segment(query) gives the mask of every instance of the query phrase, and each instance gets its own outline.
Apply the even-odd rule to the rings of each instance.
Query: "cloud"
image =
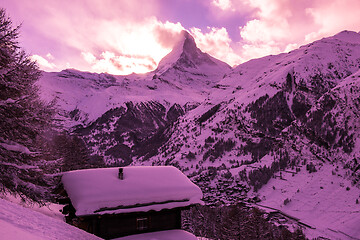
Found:
[[[343,30],[351,30],[360,31],[360,20],[359,16],[360,6],[360,1],[354,0],[334,0],[327,2],[323,1],[319,1],[313,6],[306,9],[306,13],[313,18],[314,22],[318,27],[316,30],[306,35],[306,40],[311,41],[325,36],[332,35]]]
[[[41,56],[36,54],[29,57],[34,61],[36,61],[40,68],[41,69],[46,71],[47,70],[52,70],[56,69],[56,65],[54,63],[50,63],[48,60]],[[54,59],[50,53],[47,55],[48,59],[50,55],[53,58],[49,60],[51,60]]]
[[[181,8],[183,1],[177,1],[178,16],[174,17],[178,22],[172,22],[165,18],[162,0],[90,0],[85,2],[81,0],[68,0],[58,1],[36,0],[31,1],[21,0],[4,0],[4,7],[8,8],[10,16],[17,15],[16,23],[23,23],[21,31],[21,40],[30,51],[44,70],[59,70],[70,66],[79,70],[125,74],[133,72],[142,72],[154,69],[156,65],[172,48],[184,26],[192,33],[200,49],[232,65],[257,57],[288,51],[323,37],[329,36],[346,29],[360,31],[360,19],[358,15],[360,8],[360,1],[355,0],[209,0],[193,6],[202,6],[208,10],[204,16],[197,18],[190,18]],[[194,22],[189,25],[190,19]]]
[[[78,0],[51,1],[41,0],[35,0],[30,3],[25,1],[15,3],[9,1],[9,5],[16,5],[20,15],[24,17],[25,31],[21,33],[28,40],[36,36],[42,36],[31,42],[44,41],[42,49],[51,49],[55,55],[62,55],[62,59],[68,58],[63,62],[56,65],[65,67],[69,61],[72,67],[82,70],[89,70],[89,64],[92,70],[99,72],[105,71],[116,74],[125,74],[133,72],[143,72],[152,68],[170,51],[175,40],[174,36],[183,29],[180,23],[173,23],[166,21],[161,21],[156,18],[158,7],[157,0],[144,1],[140,0],[93,0],[85,2]],[[45,54],[37,53],[35,55],[43,56]],[[41,60],[44,66],[46,58]]]
[[[87,63],[91,65],[91,69],[96,72],[106,72],[114,74],[128,74],[133,72],[142,73],[155,69],[158,63],[166,54],[170,52],[180,33],[183,28],[180,23],[173,23],[167,22],[163,23],[154,17],[152,17],[139,22],[134,22],[123,24],[116,23],[107,21],[100,23],[98,35],[93,38],[93,43],[87,46],[74,44],[73,46],[81,51],[81,56]]]
[[[296,45],[304,43],[304,31],[311,29],[311,25],[304,24],[308,21],[306,18],[306,14],[303,9],[294,3],[294,1],[284,0],[276,0],[272,1],[268,0],[248,0],[248,6],[255,9],[253,18],[247,22],[244,26],[240,27],[240,35],[242,38],[242,56],[244,59],[248,59],[260,57],[271,54],[277,54],[286,50],[292,49]]]
[[[243,46],[241,56],[245,59],[264,56],[270,54],[275,54],[290,50],[323,37],[333,35],[345,29],[359,31],[360,29],[360,18],[357,16],[360,9],[360,2],[356,0],[305,0],[301,1],[281,0],[246,0],[249,7],[255,9],[253,19],[249,20],[245,25],[239,28]],[[236,10],[241,11],[241,9]]]
[[[228,10],[232,9],[232,5],[230,0],[214,0],[210,3],[213,5],[221,9],[222,10]]]
[[[157,41],[165,48],[172,49],[173,45],[178,41],[181,36],[181,34],[180,34],[182,30],[186,30],[184,28],[179,22],[175,24],[168,21],[163,24],[159,22],[155,26],[153,30],[154,33]]]
[[[95,56],[90,52],[81,52],[81,54],[85,61],[90,64],[94,64],[96,61],[97,60]]]
[[[92,53],[88,52],[82,52],[81,54],[85,61],[91,65],[91,69],[96,72],[104,72],[121,75],[124,74],[130,74],[135,70],[139,73],[143,73],[148,72],[156,68],[157,64],[151,57],[146,56],[124,55],[116,55],[114,52],[106,51],[101,53],[97,58]]]
[[[68,18],[68,13],[61,11],[52,11],[52,16],[49,20],[52,26],[47,28],[56,29],[56,33],[51,33],[48,37],[58,39],[58,36],[62,36],[60,41],[65,45],[75,49],[85,62],[70,63],[73,66],[80,69],[87,70],[90,63],[92,71],[101,72],[106,72],[116,74],[126,74],[134,72],[139,73],[149,71],[154,69],[159,61],[170,51],[174,43],[175,37],[183,28],[180,23],[162,22],[152,15],[148,17],[146,13],[142,11],[143,7],[151,9],[148,3],[140,4],[140,1],[123,1],[125,6],[120,7],[125,11],[115,14],[110,8],[103,11],[108,14],[95,12],[95,18],[91,17],[92,12],[90,10],[101,4],[98,4],[90,9],[78,12],[75,17]],[[118,1],[111,1],[116,5]],[[146,17],[138,17],[140,14]],[[58,21],[58,19],[63,19],[63,21]],[[95,1],[97,4],[101,1]]]
[[[240,56],[236,54],[231,46],[232,41],[229,36],[227,30],[224,28],[212,28],[208,27],[209,32],[205,33],[202,32],[201,29],[195,28],[191,28],[191,34],[193,35],[198,47],[203,51],[208,53],[213,56],[226,62],[231,65],[239,64],[242,60]]]
[[[48,58],[50,60],[54,60],[55,58],[51,55],[53,54],[49,53],[47,55],[46,53],[46,58]]]
[[[199,45],[202,49],[230,64],[234,63],[241,62],[271,54],[277,54],[283,52],[287,52],[297,48],[302,45],[312,42],[321,38],[333,35],[343,30],[349,30],[360,31],[360,19],[357,14],[360,10],[360,1],[356,0],[303,0],[299,1],[287,0],[209,0],[210,10],[213,15],[216,19],[224,21],[235,14],[241,15],[245,21],[237,26],[240,38],[237,42],[223,34],[217,34],[227,41],[219,41],[219,47],[210,41],[216,31],[209,27],[211,34],[205,34],[200,29],[192,30]],[[222,54],[217,51],[229,53],[230,54]]]

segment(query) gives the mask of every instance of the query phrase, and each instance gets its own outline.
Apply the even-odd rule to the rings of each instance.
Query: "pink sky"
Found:
[[[66,68],[72,68],[92,72],[106,72],[114,74],[123,74],[147,72],[155,69],[158,63],[171,49],[181,30],[186,29],[193,35],[200,49],[233,66],[253,58],[289,51],[309,42],[347,30],[360,31],[360,0],[354,0],[162,0],[63,0],[59,1],[39,0],[3,0],[0,6],[5,8],[15,24],[22,23],[20,43],[33,59],[37,60],[40,67],[46,71],[59,71]]]

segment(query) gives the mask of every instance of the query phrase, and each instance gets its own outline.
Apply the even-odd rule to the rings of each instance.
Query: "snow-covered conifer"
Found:
[[[41,72],[37,66],[19,46],[18,39],[20,26],[14,27],[11,20],[7,15],[5,9],[0,9],[0,120],[0,190],[15,192],[38,201],[45,194],[47,183],[43,177],[42,147],[39,145],[42,134],[48,127],[50,122],[51,112],[47,106],[39,100],[36,87],[34,84],[40,76]]]

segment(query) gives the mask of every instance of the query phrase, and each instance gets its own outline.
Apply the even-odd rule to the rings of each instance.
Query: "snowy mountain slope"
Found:
[[[87,127],[79,127],[75,132],[81,135],[93,149],[93,153],[104,157],[104,161],[108,164],[116,163],[125,166],[130,164],[134,156],[143,156],[145,157],[152,156],[157,153],[157,149],[170,137],[172,124],[178,119],[178,117],[184,114],[185,109],[176,103],[167,110],[164,106],[159,103],[154,101],[149,102],[134,103],[130,102],[126,103],[126,107],[115,108],[108,111]]]
[[[352,171],[352,175],[359,177],[360,175],[359,168],[360,146],[359,139],[360,135],[359,124],[360,104],[359,100],[360,88],[360,71],[358,71],[348,77],[337,86],[322,96],[318,101],[306,114],[305,120],[301,122],[297,121],[288,129],[288,134],[295,134],[300,130],[303,136],[310,140],[312,145],[317,145],[318,149],[317,153],[320,158],[327,160],[335,160],[344,163],[346,168]],[[301,142],[295,140],[291,143],[301,146]]]
[[[346,171],[335,164],[323,163],[317,163],[316,167],[317,171],[310,174],[306,171],[305,166],[301,168],[301,171],[295,174],[288,172],[282,172],[282,178],[272,178],[267,185],[260,189],[258,193],[253,193],[263,200],[259,204],[277,209],[290,216],[294,216],[302,222],[311,226],[316,229],[306,228],[306,236],[313,238],[321,236],[331,239],[359,239],[360,235],[359,223],[360,221],[360,214],[359,204],[356,204],[356,199],[359,199],[359,189],[352,186],[350,182],[344,179],[346,175]]]
[[[203,189],[206,203],[232,203],[251,198],[259,192],[269,206],[280,208],[285,211],[289,210],[281,206],[284,200],[267,191],[271,182],[283,189],[282,180],[272,179],[272,176],[287,177],[288,173],[294,174],[294,178],[288,178],[290,189],[301,186],[302,195],[294,194],[290,214],[305,221],[311,220],[312,214],[300,212],[306,198],[315,201],[314,195],[319,196],[318,204],[312,205],[308,209],[322,209],[323,219],[334,218],[333,222],[323,220],[334,228],[328,230],[314,222],[321,231],[317,236],[347,236],[340,232],[356,237],[357,233],[352,227],[358,221],[341,220],[351,207],[342,207],[344,200],[353,208],[356,194],[360,196],[359,185],[360,162],[359,157],[359,104],[360,33],[344,31],[332,37],[325,38],[288,53],[251,60],[229,71],[229,67],[196,49],[192,38],[187,33],[170,54],[163,59],[156,71],[144,75],[114,76],[115,80],[97,80],[105,76],[95,75],[89,78],[92,86],[77,87],[85,78],[70,76],[66,87],[62,77],[50,72],[48,83],[58,82],[46,98],[57,95],[59,106],[70,114],[82,124],[75,132],[81,135],[95,154],[102,156],[108,164],[137,165],[173,165],[179,168]],[[341,177],[345,186],[351,186],[351,193],[339,198],[328,199],[310,186],[312,181],[324,181],[330,177],[326,169],[331,169],[333,164],[345,169]],[[341,193],[344,187],[326,185],[326,193],[334,192]],[[328,215],[323,210],[331,205],[340,211],[338,217],[335,210]],[[300,185],[302,179],[308,179],[310,185]],[[331,235],[332,229],[340,234]],[[42,83],[45,89],[51,87]],[[45,76],[41,81],[47,81]]]
[[[94,74],[81,72],[74,70],[65,70],[59,73],[45,73],[38,83],[40,87],[43,99],[50,101],[55,97],[60,124],[68,128],[76,126],[76,132],[84,137],[92,149],[92,153],[104,157],[104,161],[109,164],[118,163],[122,165],[129,165],[135,156],[150,157],[157,153],[157,148],[171,136],[171,127],[178,117],[199,104],[205,99],[209,91],[231,68],[226,64],[202,52],[197,48],[194,40],[189,33],[184,31],[181,38],[173,50],[160,62],[159,66],[155,71],[145,74],[134,74],[126,76],[114,76],[106,74]]]
[[[169,108],[176,103],[183,105],[189,102],[199,102],[203,100],[202,92],[186,86],[171,84],[163,80],[153,80],[149,74],[145,75],[113,76],[105,74],[98,74],[79,72],[75,70],[65,70],[59,73],[43,73],[43,77],[39,80],[38,85],[40,86],[41,98],[49,102],[55,100],[56,106],[59,110],[59,120],[64,121],[63,125],[70,127],[80,124],[86,125],[94,121],[107,111],[113,108],[124,106],[126,102],[138,102],[156,101],[162,104],[167,108]]]
[[[287,149],[291,159],[299,162],[296,167],[296,171],[281,172],[281,178],[272,179],[255,195],[262,199],[261,204],[270,207],[278,209],[287,214],[298,218],[303,222],[317,229],[307,229],[305,235],[315,237],[321,236],[333,239],[360,239],[360,234],[358,226],[360,222],[359,216],[359,200],[360,196],[359,185],[359,129],[359,102],[360,72],[358,71],[343,80],[340,84],[323,95],[307,113],[303,121],[296,120],[282,133],[283,141],[283,148]]]
[[[112,108],[124,106],[126,102],[132,102],[137,103],[151,101],[155,101],[160,103],[168,109],[175,103],[183,106],[187,103],[202,102],[206,96],[208,91],[223,75],[231,70],[230,66],[202,52],[197,48],[194,40],[189,33],[184,31],[182,37],[176,45],[173,51],[170,53],[160,62],[159,66],[155,71],[144,74],[133,74],[125,76],[115,76],[103,73],[101,74],[82,72],[72,69],[64,70],[58,73],[44,73],[38,83],[40,90],[42,99],[49,102],[55,99],[57,107],[60,109],[60,119],[66,121],[66,126],[73,126],[77,124],[86,124],[90,123]],[[69,117],[72,121],[68,121]]]
[[[214,87],[206,101],[197,108],[189,113],[181,121],[178,128],[179,133],[175,134],[168,144],[180,142],[187,143],[180,139],[182,134],[187,139],[194,139],[198,142],[203,142],[207,137],[218,135],[225,139],[237,139],[241,140],[237,145],[240,151],[240,155],[246,156],[251,153],[251,160],[256,160],[265,155],[266,149],[273,145],[269,141],[278,137],[282,131],[295,120],[303,121],[306,113],[318,100],[323,94],[342,82],[344,78],[357,71],[360,64],[360,41],[356,43],[343,41],[350,32],[343,32],[329,39],[324,39],[302,47],[289,53],[252,60],[237,67]],[[191,146],[197,153],[201,154],[198,146]],[[192,129],[192,133],[185,132],[180,129]],[[178,152],[186,152],[188,147],[183,146],[183,151]],[[176,155],[178,160],[181,153]],[[258,138],[255,142],[254,136]]]
[[[199,118],[214,106],[221,105],[210,121],[204,121],[206,128],[213,132],[211,128],[221,125],[231,128],[235,124],[221,124],[224,121],[234,120],[247,127],[265,134],[269,137],[277,137],[283,129],[289,126],[295,119],[302,120],[307,112],[323,94],[342,82],[344,78],[357,71],[360,65],[360,40],[357,44],[345,42],[338,43],[351,32],[342,32],[334,37],[316,42],[289,53],[252,60],[237,67],[213,88],[206,102],[187,115],[186,122]]]
[[[0,233],[1,239],[14,240],[22,239],[37,240],[60,239],[64,240],[81,239],[87,240],[96,239],[100,239],[100,238],[67,224],[63,221],[53,218],[11,202],[0,198]]]
[[[289,53],[252,60],[237,67],[217,84],[211,91],[205,102],[180,118],[172,136],[161,148],[158,155],[151,158],[149,162],[138,161],[133,164],[169,164],[177,166],[189,175],[192,180],[202,187],[207,202],[232,202],[248,198],[251,191],[260,189],[274,176],[286,171],[296,174],[298,170],[306,168],[311,170],[301,170],[304,180],[313,176],[323,179],[329,177],[322,171],[312,172],[313,168],[321,163],[327,168],[333,163],[346,170],[342,177],[344,184],[354,188],[352,195],[347,194],[342,198],[332,198],[331,205],[342,213],[331,223],[335,230],[356,237],[358,233],[351,226],[359,221],[341,221],[341,214],[346,215],[348,207],[343,211],[343,201],[349,202],[355,208],[356,195],[360,196],[359,185],[359,144],[358,117],[360,113],[358,100],[360,57],[360,34],[344,31],[332,37],[323,39],[302,47]],[[330,205],[325,196],[321,194],[315,207],[323,209]],[[313,188],[303,187],[304,196],[308,196],[316,192]],[[279,200],[265,194],[267,201],[273,200],[280,206]],[[296,203],[292,202],[296,210],[302,207],[300,200]],[[333,187],[331,191],[340,192],[342,187]],[[292,212],[294,216],[300,218],[302,213]],[[314,218],[310,213],[304,220]],[[330,214],[323,217],[334,217]]]
[[[306,103],[312,105],[314,101],[327,91],[334,87],[345,78],[359,69],[360,60],[359,56],[360,52],[359,46],[360,42],[358,33],[344,31],[332,37],[323,39],[301,47],[288,53],[251,60],[238,66],[225,78],[218,83],[221,88],[212,94],[212,99],[216,99],[220,92],[224,95],[228,95],[228,99],[235,97],[237,100],[245,105],[254,101],[266,93],[271,97],[280,90],[286,91],[287,93],[289,107],[292,107],[292,103],[301,99],[304,94],[311,96]],[[352,41],[348,42],[349,34]]]

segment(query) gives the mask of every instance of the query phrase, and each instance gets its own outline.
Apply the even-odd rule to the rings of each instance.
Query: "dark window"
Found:
[[[137,230],[142,231],[146,230],[149,228],[148,224],[149,222],[147,217],[141,217],[143,218],[138,218],[136,219],[137,225]]]

